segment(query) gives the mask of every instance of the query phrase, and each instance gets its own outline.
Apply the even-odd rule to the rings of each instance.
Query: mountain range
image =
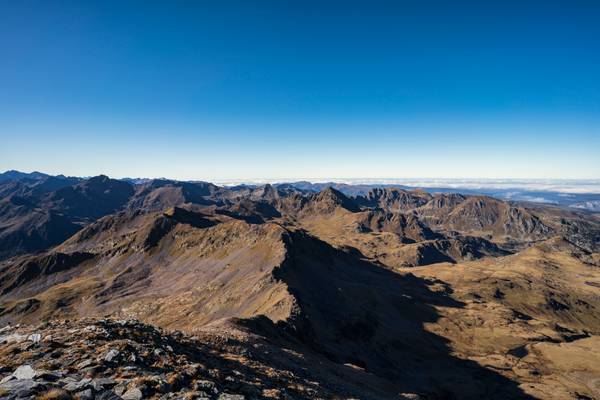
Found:
[[[527,202],[508,201],[485,195],[387,186],[319,185],[306,182],[222,187],[208,182],[184,182],[164,179],[118,180],[103,176],[80,178],[11,171],[0,175],[0,325],[6,347],[0,354],[6,395],[15,397],[15,371],[26,363],[36,370],[54,369],[64,374],[82,374],[64,367],[66,353],[55,356],[62,362],[51,364],[51,336],[84,348],[94,341],[101,347],[109,339],[92,335],[87,326],[100,326],[115,339],[131,337],[138,343],[119,342],[119,355],[167,336],[152,329],[163,329],[170,335],[168,357],[220,357],[209,370],[190,374],[185,384],[172,385],[193,398],[199,381],[212,380],[218,393],[253,398],[349,398],[382,399],[569,398],[600,398],[600,214],[577,208]],[[91,357],[90,381],[77,389],[123,397],[135,389],[145,398],[165,396],[165,391],[141,379],[159,368],[136,355],[116,363]],[[91,388],[92,380],[105,374],[125,390]],[[245,372],[228,376],[233,358]],[[12,340],[39,333],[46,341]],[[54,387],[45,379],[28,390]],[[79,355],[82,363],[89,349]]]

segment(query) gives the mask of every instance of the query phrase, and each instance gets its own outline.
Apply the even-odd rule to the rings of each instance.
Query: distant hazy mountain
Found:
[[[0,182],[8,181],[12,180],[31,179],[33,180],[48,177],[49,175],[39,172],[35,171],[30,173],[25,173],[18,171],[14,170],[10,170],[0,174]]]

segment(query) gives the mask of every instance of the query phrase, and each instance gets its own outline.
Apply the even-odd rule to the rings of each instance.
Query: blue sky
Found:
[[[0,3],[0,169],[38,170],[71,175],[160,176],[182,179],[325,178],[396,178],[419,177],[471,178],[600,178],[600,3],[593,1],[412,2],[390,1],[223,1],[215,2],[101,1],[97,2],[25,1]]]

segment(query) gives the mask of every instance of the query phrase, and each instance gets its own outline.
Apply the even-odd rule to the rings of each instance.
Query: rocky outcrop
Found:
[[[310,212],[317,214],[324,214],[332,212],[339,208],[352,212],[358,212],[359,208],[355,202],[338,190],[328,187],[317,194],[312,196],[304,211],[305,213]]]
[[[38,327],[5,327],[0,332],[0,396],[4,399],[112,399],[135,400],[148,399],[199,398],[224,400],[298,398],[327,398],[340,391],[352,395],[352,388],[335,389],[335,377],[329,382],[285,361],[284,355],[277,355],[276,349],[264,343],[247,341],[235,336],[205,334],[200,337],[190,337],[178,332],[170,333],[133,320],[86,319],[78,321],[53,321]],[[364,396],[364,392],[357,388],[355,394],[368,399],[384,398],[373,394]],[[279,368],[274,369],[262,352],[271,353],[271,362]],[[320,385],[313,384],[315,378],[320,380]]]
[[[412,243],[439,238],[442,236],[432,231],[428,226],[421,222],[417,216],[412,213],[404,214],[381,211],[369,211],[362,216],[358,223],[358,230],[361,232],[389,232],[398,235],[400,239],[403,243]]]
[[[472,196],[466,197],[459,195],[445,195],[436,198],[416,211],[424,221],[432,226],[442,230],[453,230],[468,234],[486,235],[490,237],[495,237],[500,241],[533,241],[545,239],[554,233],[554,229],[546,225],[540,218],[530,211],[490,197],[482,196]]]
[[[421,191],[410,191],[393,188],[376,188],[371,190],[363,197],[357,197],[357,202],[367,207],[376,207],[391,212],[408,211],[424,205],[431,199],[431,195]]]

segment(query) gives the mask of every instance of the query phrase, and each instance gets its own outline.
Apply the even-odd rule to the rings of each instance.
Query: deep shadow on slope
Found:
[[[392,382],[400,392],[422,393],[432,398],[454,399],[485,398],[511,399],[530,398],[512,381],[475,363],[453,357],[447,340],[427,331],[424,325],[438,321],[439,315],[434,306],[462,308],[463,304],[450,298],[451,289],[438,282],[427,281],[411,275],[399,275],[366,261],[355,249],[339,250],[301,231],[290,233],[286,240],[288,256],[283,265],[274,272],[276,278],[286,283],[299,304],[292,318],[275,327],[265,318],[242,321],[243,325],[260,334],[276,338],[278,332],[283,346],[290,346],[299,353],[316,352],[339,364],[351,364]]]

